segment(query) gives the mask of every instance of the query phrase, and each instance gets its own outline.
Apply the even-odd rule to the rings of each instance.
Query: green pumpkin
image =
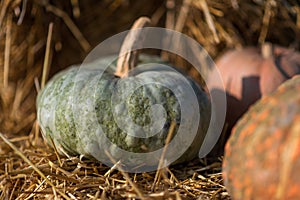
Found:
[[[37,105],[37,116],[44,138],[48,141],[52,139],[59,152],[69,155],[82,155],[95,158],[108,164],[110,161],[107,152],[116,160],[123,160],[127,167],[140,165],[155,166],[161,154],[159,150],[163,149],[172,120],[176,124],[172,141],[176,139],[180,141],[176,143],[176,147],[169,153],[168,157],[182,152],[180,158],[176,158],[172,163],[179,163],[191,160],[197,156],[207,130],[210,118],[210,104],[206,93],[194,82],[190,78],[186,79],[196,98],[197,106],[191,104],[186,106],[186,112],[183,116],[182,110],[183,106],[179,101],[180,98],[189,103],[189,98],[185,84],[180,74],[176,71],[160,67],[158,63],[164,63],[156,57],[140,55],[137,70],[132,74],[125,78],[116,77],[113,73],[115,69],[115,61],[105,71],[104,69],[110,57],[100,59],[87,64],[83,67],[73,66],[55,75],[38,94]],[[157,152],[151,161],[144,162],[140,161],[144,153]],[[182,122],[186,125],[182,128],[184,135],[176,134]],[[158,65],[150,65],[144,68],[138,68],[143,64],[151,63]],[[152,112],[153,105],[158,105],[156,112]],[[197,127],[196,134],[191,133],[196,131],[190,127]],[[194,116],[200,113],[201,120]],[[158,127],[155,131],[152,127]],[[157,84],[161,82],[165,84]]]

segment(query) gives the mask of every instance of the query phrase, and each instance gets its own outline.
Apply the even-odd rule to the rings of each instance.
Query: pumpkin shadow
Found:
[[[240,100],[226,91],[227,104],[227,108],[225,122],[222,133],[219,138],[217,143],[209,154],[209,157],[216,157],[224,155],[224,148],[227,141],[231,134],[232,130],[234,126],[244,113],[246,113],[250,106],[254,104],[258,100],[262,97],[260,86],[260,76],[250,76],[248,77],[242,78],[242,95]],[[211,93],[216,97],[224,95],[224,91],[219,89],[212,89]],[[215,104],[218,110],[218,103]]]

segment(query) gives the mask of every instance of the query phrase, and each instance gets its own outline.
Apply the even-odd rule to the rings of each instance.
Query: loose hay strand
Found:
[[[167,10],[165,26],[168,30],[169,29],[173,30],[175,27],[175,4],[176,6],[175,0],[166,0],[166,6]]]
[[[83,50],[87,52],[88,51],[91,49],[91,46],[87,40],[83,35],[81,32],[69,16],[62,10],[56,7],[49,4],[46,5],[46,10],[51,12],[63,19],[63,20],[69,29],[73,34],[78,41],[81,46],[83,49]]]
[[[220,41],[219,37],[217,33],[216,28],[214,24],[213,20],[208,7],[206,0],[200,0],[199,2],[202,8],[205,15],[205,18],[207,22],[208,26],[211,30],[213,34],[214,39],[216,43],[219,43]]]
[[[4,61],[4,71],[3,76],[4,74],[3,80],[4,88],[7,88],[8,84],[9,73],[10,61],[11,43],[11,38],[12,20],[12,16],[10,13],[7,18],[6,27],[6,37],[5,44]]]
[[[165,145],[162,152],[157,169],[153,183],[151,190],[152,191],[154,191],[156,185],[161,175],[162,171],[161,169],[164,163],[164,161],[168,146],[173,136],[176,125],[176,122],[174,121],[172,121],[168,132],[167,137],[165,141]]]
[[[258,44],[263,44],[266,38],[268,31],[271,15],[273,5],[272,7],[273,2],[274,4],[273,0],[267,0],[265,3],[265,8],[264,15],[262,19],[262,26],[258,41],[260,43]]]
[[[51,42],[53,30],[53,24],[52,21],[49,25],[47,39],[45,55],[43,67],[43,71],[41,83],[41,89],[45,88],[44,87],[48,76],[50,64],[50,56],[51,46]]]
[[[21,14],[20,12],[20,16],[17,22],[17,25],[21,25],[25,16],[27,5],[28,0],[23,0]]]
[[[14,191],[15,191],[18,184],[20,180],[21,179],[17,179],[17,181],[15,183],[10,195],[9,200],[12,200],[13,198]]]
[[[1,6],[2,4],[0,14],[0,27],[2,27],[2,24],[4,20],[7,10],[8,7],[11,2],[11,0],[3,0]]]
[[[113,163],[117,164],[115,165],[125,178],[127,182],[131,185],[135,192],[137,193],[138,197],[144,200],[145,200],[145,198],[141,191],[140,190],[136,185],[130,178],[128,174],[123,170],[120,164],[122,162],[118,161],[118,162],[110,155],[108,151],[105,151],[106,154],[112,162]]]
[[[59,163],[59,164],[62,168],[62,164],[63,165],[59,154],[56,146],[54,142],[52,137],[49,137],[51,144],[55,152],[55,154]]]
[[[183,5],[181,7],[178,18],[175,25],[175,31],[181,32],[183,28],[188,15],[189,9],[190,9],[190,5],[193,0],[183,0]]]

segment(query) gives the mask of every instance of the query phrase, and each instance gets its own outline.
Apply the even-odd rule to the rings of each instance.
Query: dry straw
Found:
[[[230,199],[222,183],[221,166],[221,159],[213,161],[202,160],[193,162],[180,166],[175,166],[156,172],[137,174],[125,174],[117,170],[118,164],[113,168],[107,167],[96,161],[81,159],[77,157],[61,157],[45,144],[40,135],[36,119],[35,101],[37,92],[44,82],[56,72],[69,65],[80,62],[91,48],[106,38],[123,30],[128,29],[134,20],[143,15],[149,16],[154,25],[174,29],[185,33],[197,40],[207,51],[214,58],[230,48],[239,48],[243,46],[260,44],[266,41],[299,49],[300,27],[300,7],[292,0],[275,1],[247,0],[243,1],[231,0],[220,1],[216,0],[158,0],[125,1],[115,0],[99,1],[95,0],[81,1],[76,0],[64,1],[41,1],[13,0],[1,0],[0,5],[0,128],[1,133],[0,146],[0,199],[141,199]],[[164,54],[163,58],[168,59],[200,81],[200,75],[183,60],[172,55]],[[45,61],[44,78],[42,78],[44,61]],[[53,28],[48,27],[53,21]]]

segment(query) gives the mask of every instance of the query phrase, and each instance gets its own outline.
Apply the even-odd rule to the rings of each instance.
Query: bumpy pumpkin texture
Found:
[[[172,121],[176,121],[175,133],[183,120],[187,123],[198,123],[199,127],[195,138],[192,138],[192,143],[183,156],[177,160],[177,163],[187,161],[196,157],[205,136],[210,117],[210,104],[204,91],[191,80],[187,78],[189,84],[194,91],[198,104],[201,120],[195,122],[194,117],[195,113],[191,112],[196,108],[191,108],[189,119],[181,119],[181,106],[177,97],[185,98],[188,101],[183,83],[177,72],[152,66],[141,70],[138,65],[136,73],[121,79],[113,74],[115,67],[114,62],[106,71],[102,70],[106,62],[105,58],[89,64],[79,70],[78,66],[69,68],[61,72],[55,76],[49,81],[44,89],[39,93],[37,103],[38,113],[38,120],[45,138],[49,141],[51,138],[60,152],[71,155],[84,155],[88,157],[93,157],[101,161],[109,159],[104,151],[108,150],[115,160],[124,159],[125,155],[116,150],[120,148],[126,151],[138,153],[149,152],[155,151],[163,148]],[[166,113],[157,113],[165,117],[165,122],[158,133],[144,138],[134,136],[143,130],[143,127],[147,129],[147,125],[151,126],[151,105],[158,104],[162,106]],[[157,62],[161,62],[155,57],[141,55],[138,63]],[[177,88],[177,94],[174,94],[172,90],[160,84],[154,84],[163,81]],[[139,161],[134,158],[128,158],[134,167]],[[117,117],[129,120],[118,124]],[[181,146],[177,146],[179,150],[186,148],[184,141]],[[190,130],[187,127],[186,132],[188,138]],[[121,96],[133,90],[128,96]],[[155,165],[157,158],[152,158]],[[151,84],[142,84],[143,81]]]
[[[259,200],[271,199],[284,200],[288,199],[293,200],[300,199],[300,116],[300,76],[296,76],[283,84],[272,94],[263,98],[252,107],[250,109],[235,126],[232,134],[226,146],[223,168],[224,180],[227,189],[234,200],[248,200],[252,199]]]

